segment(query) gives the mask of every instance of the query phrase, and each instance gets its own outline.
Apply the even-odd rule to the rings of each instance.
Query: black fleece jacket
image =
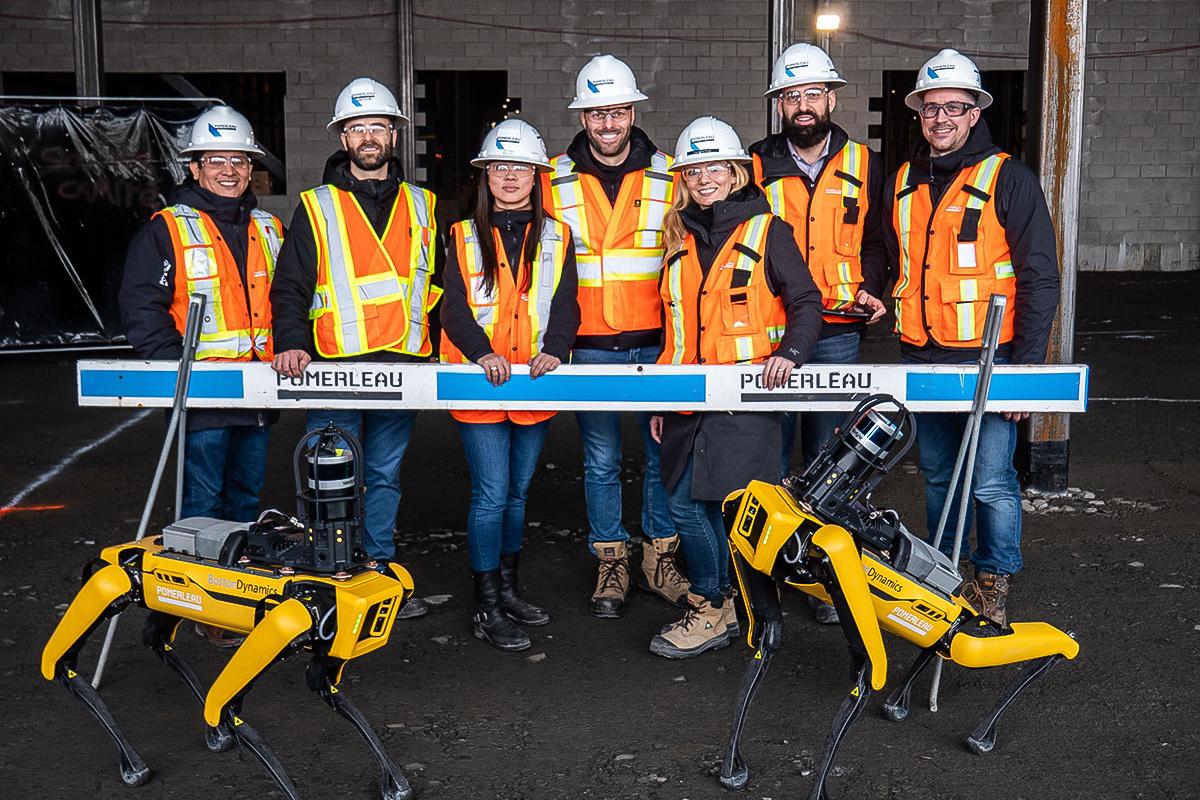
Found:
[[[1004,161],[997,177],[994,201],[998,220],[1005,230],[1006,241],[1011,252],[1016,281],[1014,335],[1011,343],[998,348],[997,357],[1015,364],[1037,364],[1045,361],[1051,328],[1058,307],[1060,287],[1057,241],[1044,194],[1037,177],[1026,165],[1010,157]],[[935,208],[960,171],[971,167],[1000,150],[993,142],[987,124],[981,119],[972,130],[962,148],[944,156],[932,157],[928,143],[922,141],[912,159],[908,185],[928,183]],[[977,360],[979,349],[943,348],[931,342],[921,348],[901,342],[903,360],[922,363],[959,363]],[[899,245],[893,225],[887,223],[885,241],[891,275],[899,279]],[[884,194],[884,220],[891,220],[895,201],[895,174]]]
[[[821,296],[799,251],[789,224],[776,217],[771,220],[766,239],[766,279],[771,292],[782,300],[787,314],[785,333],[773,355],[786,357],[799,367],[806,362],[821,332]],[[706,278],[718,252],[739,225],[756,214],[771,213],[766,197],[758,187],[752,184],[729,195],[728,199],[715,203],[706,210],[692,203],[682,211],[682,221],[695,242],[697,259]]]
[[[174,298],[177,264],[167,222],[161,217],[154,217],[135,234],[127,250],[119,301],[123,329],[137,356],[144,359],[179,360],[183,354],[182,339],[169,312]],[[247,235],[251,210],[257,207],[257,199],[249,189],[237,198],[226,198],[205,190],[190,178],[171,193],[168,205],[187,205],[209,215],[216,225],[219,235],[229,248],[245,286],[247,262]],[[196,410],[188,412],[188,430],[193,431],[238,425],[263,425],[278,420],[278,412],[267,413],[251,410]]]
[[[867,204],[861,249],[863,282],[860,288],[877,299],[882,299],[887,288],[889,271],[884,241],[884,219],[881,203],[885,179],[882,157],[874,151],[869,150],[865,191]],[[750,152],[759,156],[762,162],[764,187],[785,177],[800,177],[811,194],[816,184],[798,167],[789,147],[786,135],[778,132],[750,145]],[[818,181],[823,176],[832,158],[844,148],[850,139],[842,127],[833,124],[829,136],[829,153],[818,175]],[[855,331],[862,332],[867,327],[865,322],[823,324],[822,337]]]
[[[317,353],[313,340],[312,324],[308,316],[316,286],[318,257],[315,239],[306,210],[301,202],[294,212],[288,236],[281,250],[271,290],[273,329],[276,353],[301,349],[315,359],[326,360]],[[376,233],[382,237],[403,180],[403,171],[398,159],[393,158],[389,164],[387,177],[380,180],[357,180],[350,172],[349,158],[345,151],[338,151],[329,157],[325,165],[322,183],[353,193]],[[427,359],[388,351],[379,351],[352,357],[356,361],[418,362]],[[434,284],[438,283],[440,269],[444,256],[440,243],[434,247]],[[435,332],[431,331],[431,339],[436,342]]]
[[[449,243],[444,281],[444,293],[440,307],[440,318],[443,332],[472,362],[494,351],[490,340],[471,312],[457,254],[457,243],[452,233]],[[578,281],[573,241],[568,237],[562,277],[552,299],[543,342],[543,351],[566,362],[580,322],[580,313],[577,295]],[[532,211],[494,211],[491,216],[492,226],[499,231],[504,249],[501,268],[509,268],[515,280],[517,275],[526,233],[531,228]]]

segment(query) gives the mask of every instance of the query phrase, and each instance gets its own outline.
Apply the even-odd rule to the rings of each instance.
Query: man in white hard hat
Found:
[[[175,190],[170,203],[137,232],[128,249],[119,300],[123,325],[128,341],[140,358],[178,360],[183,354],[182,338],[190,294],[199,293],[207,297],[195,359],[230,361],[271,361],[273,354],[269,289],[284,231],[279,219],[260,209],[250,185],[253,158],[263,155],[246,118],[228,106],[217,106],[202,113],[195,121],[182,155],[189,158],[187,181]],[[260,492],[263,484],[270,425],[278,419],[278,411],[197,409],[187,415],[181,517],[201,516],[250,523],[258,516]],[[207,626],[202,629],[214,644],[233,647],[242,640]]]
[[[543,200],[548,213],[572,229],[578,270],[581,323],[572,354],[573,364],[654,364],[662,350],[662,320],[658,284],[663,258],[663,221],[674,195],[673,177],[667,172],[671,161],[636,124],[635,104],[648,99],[638,88],[631,68],[612,55],[598,55],[583,66],[576,79],[576,96],[568,107],[578,111],[581,130],[564,153],[551,160],[553,170],[543,177]],[[630,584],[627,547],[630,536],[622,521],[621,472],[621,415],[616,412],[581,412],[577,415],[584,452],[584,486],[589,528],[589,548],[599,559],[599,574],[589,608],[597,618],[615,618],[623,615]],[[686,595],[688,584],[674,560],[679,541],[667,509],[667,498],[660,475],[658,446],[649,435],[649,414],[639,414],[645,457],[642,499],[642,532],[649,540],[644,547],[640,586],[678,605]]]
[[[327,159],[322,184],[301,194],[271,294],[276,342],[275,370],[289,377],[299,377],[312,359],[388,362],[424,362],[432,353],[427,320],[442,291],[432,284],[438,250],[434,194],[404,181],[401,163],[395,154],[399,126],[407,122],[389,88],[366,76],[351,81],[338,96],[328,128],[338,136],[342,148]],[[308,412],[309,429],[332,423],[354,434],[363,446],[365,485],[365,545],[368,553],[381,565],[395,557],[394,527],[401,494],[398,474],[417,413],[392,410]],[[401,609],[400,617],[418,616],[428,608],[416,598]]]
[[[885,179],[881,158],[864,144],[853,140],[831,118],[837,104],[836,89],[846,84],[828,55],[814,44],[796,43],[787,48],[774,63],[771,82],[766,92],[782,122],[782,130],[751,145],[754,179],[763,189],[774,213],[791,224],[795,240],[822,295],[824,314],[821,336],[807,362],[815,364],[858,364],[860,344],[867,324],[878,321],[887,311],[881,300],[888,279],[879,204]],[[799,415],[802,463],[808,465],[845,415],[835,412],[805,412]],[[790,412],[783,417],[784,471],[793,451],[797,417]],[[832,605],[812,600],[819,623],[835,624],[839,621]]]
[[[1008,297],[996,360],[1000,363],[1036,364],[1044,361],[1059,297],[1058,258],[1055,233],[1039,180],[1027,166],[1003,152],[993,143],[981,113],[992,101],[972,60],[949,48],[927,61],[905,103],[919,114],[924,141],[888,184],[884,197],[884,217],[889,223],[885,243],[896,282],[893,293],[902,358],[907,363],[971,363],[977,361],[990,294]],[[1029,415],[1005,413],[984,415],[971,490],[978,524],[976,546],[970,557],[976,571],[962,595],[994,623],[1004,627],[1010,578],[1021,568],[1021,493],[1012,460],[1017,440],[1016,422]],[[960,500],[946,495],[966,420],[966,414],[920,414],[917,432],[921,468],[925,477],[928,527],[933,532],[946,502],[957,508]],[[943,548],[949,553],[955,536],[952,527],[943,536]],[[970,515],[962,541],[969,543]]]

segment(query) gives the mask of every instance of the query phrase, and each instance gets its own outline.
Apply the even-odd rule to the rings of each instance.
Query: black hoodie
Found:
[[[315,359],[324,360],[317,352],[313,340],[312,323],[308,316],[317,283],[317,247],[307,212],[301,202],[294,212],[288,236],[281,250],[271,290],[273,328],[275,351],[303,350]],[[353,193],[377,235],[382,236],[403,180],[403,171],[399,160],[394,158],[389,162],[387,178],[360,180],[351,175],[348,153],[340,149],[327,159],[321,183]],[[379,351],[352,357],[357,361],[415,362],[428,359],[387,351]],[[435,276],[439,273],[443,255],[440,245],[434,247]],[[431,340],[437,340],[431,330]]]
[[[140,358],[178,360],[182,355],[182,338],[170,313],[175,291],[176,269],[174,250],[166,219],[155,216],[135,234],[128,247],[119,298],[122,325],[129,343]],[[209,214],[235,260],[244,285],[246,281],[247,251],[247,235],[251,210],[257,207],[257,199],[249,188],[238,198],[226,198],[205,190],[190,178],[176,189],[168,199],[170,205],[186,205]],[[278,420],[278,411],[267,414],[251,410],[191,410],[188,415],[188,430],[192,431],[237,425],[263,425]]]
[[[766,239],[766,279],[771,292],[782,300],[787,313],[786,331],[774,354],[787,358],[799,366],[805,363],[821,332],[821,296],[799,251],[789,224],[776,217],[771,220]],[[686,206],[681,215],[684,225],[695,241],[697,259],[706,278],[718,252],[739,225],[753,216],[771,212],[766,197],[756,185],[750,184],[704,210],[694,203]]]
[[[888,282],[888,269],[884,238],[884,218],[881,203],[885,178],[882,160],[878,153],[869,150],[865,193],[868,204],[861,247],[861,260],[863,279],[860,289],[882,301]],[[750,145],[750,152],[760,157],[763,171],[762,183],[764,187],[784,177],[800,177],[811,193],[816,184],[797,166],[785,134],[779,132]],[[829,165],[830,160],[846,146],[850,138],[841,127],[833,124],[830,131],[828,155],[818,175],[818,181]],[[865,322],[851,323],[823,323],[822,337],[855,331],[862,332],[866,326]]]
[[[1011,343],[1000,347],[996,355],[1015,364],[1044,363],[1052,324],[1057,310],[1060,292],[1057,241],[1044,194],[1037,177],[1025,164],[1010,157],[1004,161],[997,177],[994,202],[998,220],[1004,229],[1016,277],[1014,335]],[[958,173],[1001,151],[993,142],[987,124],[981,119],[971,131],[962,148],[944,156],[932,157],[928,143],[922,141],[911,160],[909,185],[930,184],[931,200],[936,207]],[[931,342],[920,347],[901,342],[901,353],[906,361],[925,363],[961,363],[977,360],[979,351],[972,348],[943,348]],[[892,278],[899,277],[899,246],[894,227],[888,223],[884,239]],[[888,180],[883,200],[885,220],[892,220],[896,174]]]

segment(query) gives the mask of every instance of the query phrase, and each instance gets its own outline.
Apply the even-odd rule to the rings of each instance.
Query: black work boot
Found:
[[[513,621],[523,625],[536,626],[544,625],[550,622],[550,616],[544,609],[527,602],[518,595],[518,569],[520,553],[500,555],[500,579],[499,600],[502,611]]]
[[[500,605],[500,570],[473,573],[477,606],[473,621],[473,632],[476,637],[485,640],[499,649],[507,651],[518,651],[530,648],[531,642],[527,635],[505,614]]]

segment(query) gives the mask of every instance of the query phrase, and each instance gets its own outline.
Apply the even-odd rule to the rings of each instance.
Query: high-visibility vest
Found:
[[[521,248],[521,260],[515,280],[499,232],[491,229],[498,265],[494,283],[489,292],[485,287],[483,276],[483,254],[474,220],[467,219],[454,224],[451,229],[469,307],[473,316],[490,340],[493,352],[514,363],[525,364],[541,352],[554,294],[562,279],[570,231],[564,223],[548,218],[543,223],[534,259],[531,264],[524,259],[524,243]],[[518,424],[534,424],[555,416],[553,411],[516,411],[452,410],[451,414],[458,422],[491,423],[510,420]],[[441,338],[440,357],[444,363],[470,363],[467,358],[443,330]]]
[[[660,288],[661,298],[666,310],[665,344],[658,364],[727,364],[760,362],[770,356],[782,338],[786,327],[786,311],[780,298],[773,295],[767,283],[765,257],[767,236],[773,215],[761,214],[746,220],[726,240],[705,277],[697,257],[694,237],[689,232],[682,245],[682,249],[669,258],[664,269]]]
[[[186,205],[175,205],[162,209],[153,216],[164,218],[172,241],[176,269],[174,291],[170,313],[178,332],[184,333],[190,295],[198,293],[206,299],[195,359],[248,361],[255,357],[265,362],[273,359],[269,290],[283,236],[282,224],[278,218],[260,209],[252,209],[247,232],[247,258],[245,283],[230,250],[211,217],[206,213]]]
[[[797,244],[822,295],[825,309],[845,309],[852,306],[863,279],[861,253],[866,217],[870,200],[866,190],[869,150],[865,144],[849,141],[838,152],[830,156],[811,194],[803,178],[799,176],[786,176],[764,185],[762,161],[759,155],[753,155],[754,180],[763,188],[773,212],[791,224]],[[854,323],[853,319],[827,315],[823,318],[828,323]]]
[[[928,183],[908,184],[911,163],[903,164],[897,175],[892,223],[899,245],[899,276],[892,295],[895,299],[896,331],[905,342],[920,347],[931,341],[946,348],[979,348],[991,293],[1004,294],[1008,300],[1002,322],[1000,344],[1013,339],[1016,285],[1012,256],[993,203],[996,182],[1002,165],[1008,154],[991,155],[971,168],[961,170],[933,210]]]
[[[432,351],[428,333],[428,314],[441,296],[441,289],[431,285],[436,241],[435,196],[427,190],[402,182],[382,237],[376,233],[353,193],[325,184],[300,194],[314,235],[318,256],[317,281],[309,317],[313,322],[316,351],[326,357],[349,357],[382,350],[427,357]]]
[[[667,171],[673,159],[661,152],[653,153],[650,167],[625,174],[614,205],[610,203],[601,183],[594,175],[576,172],[573,160],[565,154],[552,159],[552,171],[542,176],[543,202],[548,214],[566,223],[572,231],[579,282],[578,298],[582,317],[578,335],[612,335],[619,332],[658,329],[662,324],[658,285],[664,253],[663,228],[666,213],[674,197],[674,180]]]

